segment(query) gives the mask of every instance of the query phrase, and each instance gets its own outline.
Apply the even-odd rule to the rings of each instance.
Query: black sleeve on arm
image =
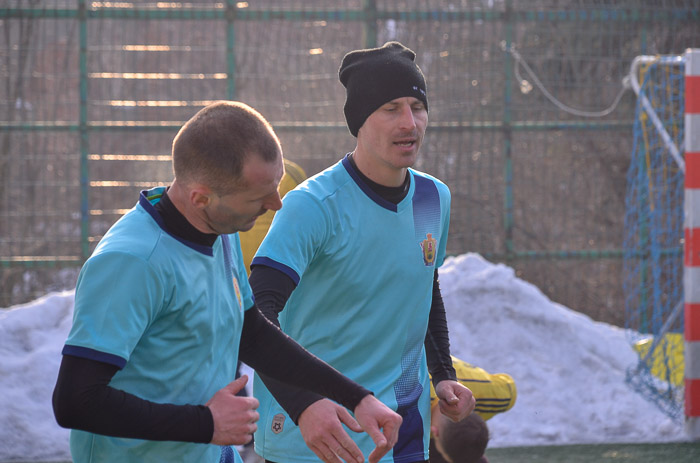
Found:
[[[279,327],[278,315],[283,309],[286,303],[296,286],[293,280],[283,272],[265,265],[257,265],[252,267],[249,281],[254,294],[255,302],[261,313],[274,324]],[[311,404],[324,397],[309,391],[294,387],[264,375],[260,374],[262,380],[278,402],[290,416],[296,425],[298,423],[298,419],[302,412]]]
[[[438,278],[438,270],[436,269],[434,273],[432,305],[430,310],[428,327],[425,340],[425,345],[428,368],[431,375],[433,384],[436,385],[443,380],[456,380],[456,375],[450,354],[449,335],[445,310],[440,290]]]
[[[56,420],[60,426],[109,436],[161,441],[179,441],[199,443],[209,443],[213,435],[213,420],[210,410],[205,405],[185,405],[163,404],[152,402],[109,386],[109,382],[118,371],[118,367],[107,363],[64,354],[53,394],[53,407]]]
[[[278,315],[283,309],[290,296],[296,287],[294,281],[286,274],[281,271],[265,265],[255,265],[252,268],[249,280],[253,292],[256,305],[264,315],[276,325],[280,326]]]
[[[325,396],[341,404],[350,410],[354,410],[361,400],[371,392],[348,378],[309,352],[284,333],[261,313],[256,306],[246,310],[240,346],[239,358],[257,372],[270,391],[296,424],[301,414],[309,405]]]

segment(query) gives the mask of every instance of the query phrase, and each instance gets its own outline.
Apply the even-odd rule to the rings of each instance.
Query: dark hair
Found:
[[[459,422],[453,422],[445,417],[441,417],[443,421],[438,437],[441,450],[446,454],[445,456],[454,463],[477,463],[484,454],[489,438],[489,433],[488,428],[484,420],[477,413],[473,413]]]
[[[261,114],[244,103],[229,101],[218,101],[203,108],[184,124],[174,139],[172,145],[173,169],[175,177],[183,183],[198,182],[206,185],[218,194],[227,194],[240,187],[237,183],[242,173],[244,161],[251,155],[259,156],[265,161],[274,162],[281,154],[280,142],[271,126]]]

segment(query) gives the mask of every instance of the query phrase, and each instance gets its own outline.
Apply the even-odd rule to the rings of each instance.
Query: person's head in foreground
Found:
[[[376,182],[389,186],[399,186],[404,179],[402,170],[414,164],[424,136],[428,120],[428,105],[425,80],[422,72],[415,62],[415,53],[398,42],[389,42],[379,48],[356,50],[344,55],[339,71],[339,79],[346,89],[346,99],[344,111],[349,130],[357,139],[357,145],[353,157],[360,171]]]
[[[472,413],[467,418],[455,423],[440,413],[433,413],[431,427],[436,448],[448,463],[476,463],[485,461],[484,453],[489,439],[489,431],[485,422],[477,413]]]
[[[193,225],[204,233],[226,234],[249,230],[257,218],[268,210],[277,210],[282,206],[277,188],[284,171],[280,142],[269,123],[255,110],[244,103],[229,101],[220,101],[204,107],[182,127],[173,142],[173,167],[175,178],[169,192],[174,202]]]

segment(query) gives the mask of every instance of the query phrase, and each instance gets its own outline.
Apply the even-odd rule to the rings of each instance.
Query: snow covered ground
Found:
[[[440,271],[442,292],[447,310],[453,354],[493,373],[504,372],[514,377],[519,396],[513,409],[488,421],[491,434],[490,447],[549,445],[588,443],[651,443],[687,441],[682,425],[673,421],[627,386],[624,381],[626,369],[636,363],[637,356],[630,346],[625,331],[617,327],[593,321],[588,317],[551,301],[536,287],[516,277],[511,267],[489,263],[477,254],[467,254],[447,259]],[[70,460],[68,441],[69,432],[55,424],[51,407],[51,396],[61,357],[60,352],[71,325],[74,292],[51,293],[31,303],[0,310],[0,461]]]

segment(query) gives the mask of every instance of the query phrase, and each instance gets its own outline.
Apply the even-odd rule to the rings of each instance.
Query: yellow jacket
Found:
[[[254,226],[251,230],[239,233],[244,261],[247,272],[250,274],[250,264],[258,248],[265,236],[271,224],[275,211],[268,211],[258,218]],[[298,165],[291,161],[284,159],[285,173],[280,183],[279,188],[280,197],[282,197],[305,179],[306,175],[303,169]]]
[[[481,416],[484,420],[488,420],[496,414],[504,412],[513,407],[517,394],[516,387],[513,379],[510,375],[503,373],[491,374],[480,368],[452,356],[453,363],[458,381],[471,390],[476,400],[475,412]],[[431,407],[437,406],[438,402],[434,388],[431,382]]]

